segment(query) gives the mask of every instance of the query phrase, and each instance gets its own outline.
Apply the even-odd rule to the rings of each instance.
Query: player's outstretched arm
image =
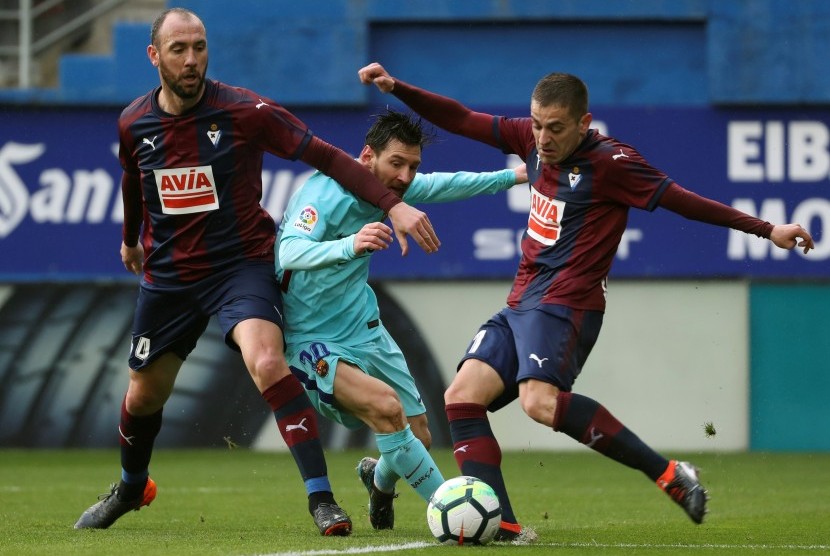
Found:
[[[366,85],[375,85],[381,92],[393,94],[426,120],[446,130],[484,143],[496,147],[501,147],[493,133],[493,115],[475,112],[454,99],[433,93],[393,78],[383,66],[375,62],[358,70],[359,80]]]
[[[408,251],[407,236],[411,236],[426,253],[432,253],[438,250],[440,243],[427,215],[402,201],[391,208],[388,213],[395,234],[400,242],[402,256],[407,255]]]
[[[792,249],[797,246],[802,248],[805,255],[809,250],[814,248],[814,243],[810,234],[799,224],[774,225],[769,239],[777,246],[784,249]]]

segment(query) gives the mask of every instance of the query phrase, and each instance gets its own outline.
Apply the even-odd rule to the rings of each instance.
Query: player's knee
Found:
[[[367,404],[367,410],[369,422],[372,427],[376,432],[389,433],[405,429],[406,424],[406,420],[401,402],[395,391],[390,387],[383,389],[379,392],[371,394],[371,402]]]
[[[419,439],[426,448],[430,450],[431,444],[431,433],[429,429],[427,418],[422,418],[411,419],[410,422],[411,429],[415,437]]]
[[[382,417],[388,419],[392,419],[396,418],[402,414],[402,405],[397,394],[393,389],[390,388],[377,397],[375,404],[378,414]]]
[[[556,405],[556,397],[528,396],[522,396],[520,399],[522,409],[530,418],[539,423],[548,426],[552,426]]]
[[[248,369],[255,382],[259,385],[271,385],[291,374],[283,354],[275,351],[273,352],[265,352],[258,355],[252,364],[248,365]]]
[[[467,403],[473,403],[474,393],[472,387],[464,380],[457,376],[456,378],[445,391],[444,396],[444,404]]]
[[[134,416],[144,416],[154,413],[163,407],[166,401],[168,396],[163,392],[158,389],[146,388],[129,388],[125,398],[125,406],[128,413]]]

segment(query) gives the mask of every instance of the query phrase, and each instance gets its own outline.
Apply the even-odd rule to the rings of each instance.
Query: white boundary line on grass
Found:
[[[702,544],[670,543],[662,544],[640,543],[606,543],[584,542],[570,542],[568,543],[553,543],[535,544],[531,546],[544,546],[558,548],[588,548],[592,547],[601,548],[644,549],[677,549],[730,550],[745,549],[762,551],[767,550],[794,550],[817,551],[830,549],[830,545],[807,545],[785,544],[718,544],[706,543]]]
[[[545,547],[556,548],[588,548],[593,547],[607,549],[682,549],[722,550],[745,549],[763,551],[788,550],[825,551],[830,549],[830,545],[762,544],[715,544],[709,543],[699,544],[669,543],[663,544],[641,543],[607,543],[585,542],[573,542],[569,543],[535,543],[529,546],[541,548]],[[396,545],[374,545],[344,549],[332,549],[264,554],[259,556],[329,556],[366,554],[382,552],[394,552],[441,546],[435,543],[414,542]]]
[[[293,552],[284,552],[261,555],[262,556],[315,556],[338,555],[365,554],[381,552],[392,552],[417,549],[424,548],[430,546],[439,546],[439,544],[422,542],[413,542],[409,543],[396,545],[374,545],[344,549],[331,549]]]

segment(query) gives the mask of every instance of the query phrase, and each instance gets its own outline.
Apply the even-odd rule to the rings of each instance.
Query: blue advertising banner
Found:
[[[635,147],[648,160],[686,188],[774,223],[799,222],[814,234],[817,249],[808,254],[777,249],[767,241],[738,232],[690,221],[662,209],[649,213],[633,209],[613,268],[611,277],[640,278],[830,278],[830,240],[824,232],[830,222],[830,110],[758,110],[698,108],[597,108],[593,109],[595,127]],[[74,109],[44,110],[0,107],[0,281],[130,279],[119,257],[122,215],[117,154],[116,110]],[[401,258],[398,247],[374,255],[373,276],[377,279],[511,279],[518,259],[519,238],[528,220],[529,187],[522,185],[502,194],[442,205],[423,205],[442,241],[440,252],[427,256],[413,244],[408,257]],[[425,149],[421,171],[492,170],[518,165],[521,161],[475,142],[439,131],[439,141]],[[357,156],[372,114],[377,110],[295,111],[317,135]],[[263,170],[263,204],[278,222],[291,192],[311,174],[307,166],[266,155]],[[484,112],[516,116],[528,114],[522,107],[479,107]]]

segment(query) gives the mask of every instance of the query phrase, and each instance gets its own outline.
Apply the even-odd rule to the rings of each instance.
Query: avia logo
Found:
[[[534,353],[529,354],[529,359],[536,361],[540,369],[542,366],[543,362],[548,360],[550,358],[544,357],[545,358],[540,358]]]
[[[256,108],[259,109],[263,106],[271,106],[266,103],[267,102],[262,101],[262,99],[258,99],[260,103],[256,104]]]
[[[304,424],[307,420],[307,418],[303,418],[298,424],[288,424],[285,428],[285,432],[289,432],[300,429],[306,432],[310,432],[307,429]]]
[[[142,143],[145,144],[152,146],[152,150],[155,150],[155,144],[154,144],[157,137],[158,136],[154,136],[151,140],[146,138],[143,138]]]
[[[620,147],[620,151],[618,154],[612,155],[612,159],[615,160],[616,160],[622,157],[628,158],[628,156],[627,155],[623,153],[622,149]]]
[[[0,240],[12,236],[16,242],[15,231],[25,241],[22,234],[31,232],[33,227],[47,226],[56,233],[68,238],[70,234],[98,234],[101,226],[120,225],[123,221],[123,206],[120,187],[120,168],[118,162],[119,143],[106,142],[104,148],[94,148],[84,152],[85,158],[73,157],[69,163],[52,153],[66,150],[74,139],[55,136],[46,141],[26,143],[0,140]],[[302,172],[287,170],[262,170],[264,208],[280,223],[291,193],[303,184],[316,170],[312,168]],[[64,243],[57,241],[49,247],[57,251],[66,251]],[[114,272],[123,272],[120,262],[114,267]],[[177,186],[171,177],[170,185],[174,190]],[[161,146],[157,137],[153,144]]]
[[[168,214],[187,214],[214,210],[219,208],[215,181],[211,166],[194,167],[154,170],[155,178],[163,213]]]
[[[560,234],[560,224],[565,208],[565,203],[552,197],[541,194],[535,187],[531,186],[531,203],[527,231],[529,236],[547,246],[551,246],[555,244]]]

